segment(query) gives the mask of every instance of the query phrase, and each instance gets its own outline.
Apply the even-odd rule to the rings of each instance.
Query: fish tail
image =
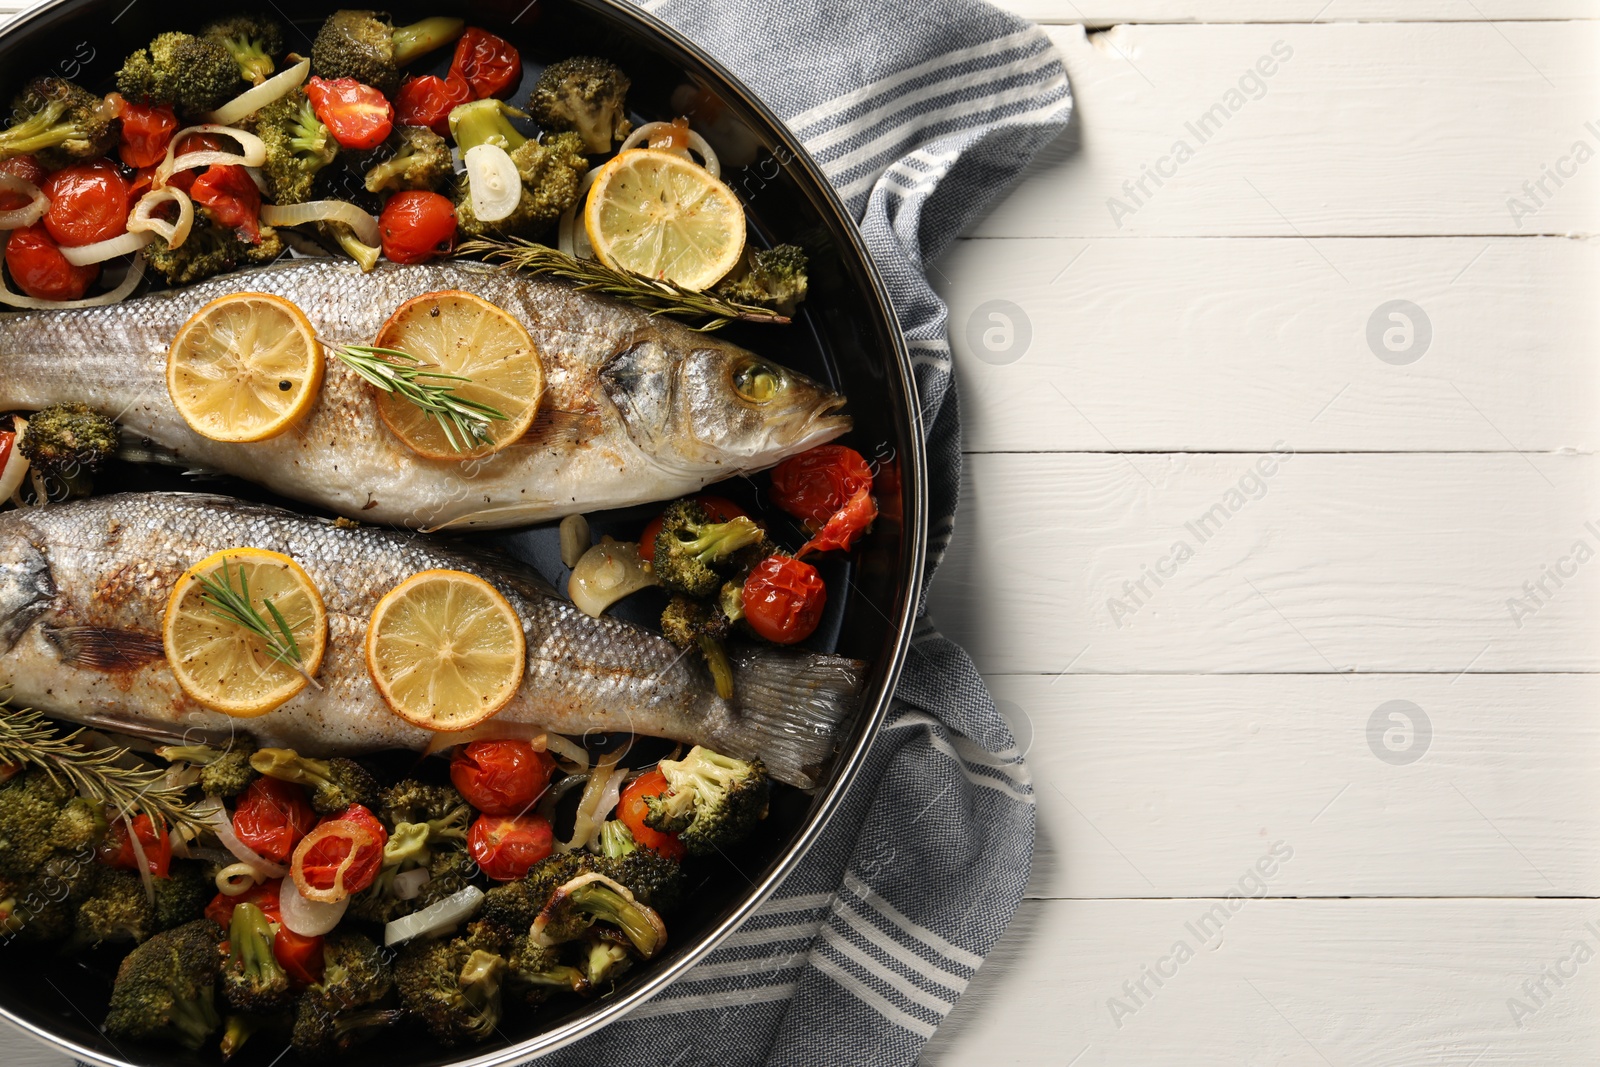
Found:
[[[751,647],[730,650],[734,676],[733,721],[724,727],[715,741],[721,751],[742,758],[760,757],[773,778],[804,788],[814,787],[825,765],[837,750],[841,724],[856,708],[865,675],[865,663],[848,658],[773,647]]]

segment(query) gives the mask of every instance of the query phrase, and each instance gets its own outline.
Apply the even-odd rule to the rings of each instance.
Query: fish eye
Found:
[[[758,360],[748,360],[735,370],[733,377],[733,387],[740,397],[752,403],[763,404],[773,400],[784,387],[781,371]]]

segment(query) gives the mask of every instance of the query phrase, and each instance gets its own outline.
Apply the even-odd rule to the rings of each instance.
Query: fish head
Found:
[[[805,375],[733,345],[707,337],[692,347],[677,350],[656,340],[645,340],[616,355],[601,372],[601,382],[636,444],[666,466],[682,469],[739,471],[763,469],[849,431],[852,419],[839,413],[847,399]]]
[[[50,607],[56,592],[48,561],[25,526],[14,522],[0,526],[0,652],[9,652],[32,624]]]

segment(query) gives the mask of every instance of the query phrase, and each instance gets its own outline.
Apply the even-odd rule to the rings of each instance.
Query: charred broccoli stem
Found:
[[[275,958],[273,950],[274,932],[264,912],[255,903],[243,902],[235,907],[229,927],[226,962],[223,969],[223,992],[230,1005],[238,1010],[262,1014],[278,1011],[289,1004],[291,993],[288,974]]]
[[[560,61],[545,68],[532,91],[530,109],[541,124],[550,130],[572,130],[578,132],[589,154],[609,153],[614,143],[626,137],[631,128],[626,109],[626,97],[631,81],[614,63],[594,57],[580,56]]]
[[[734,275],[717,285],[719,294],[735,302],[770,308],[785,316],[793,316],[797,307],[806,297],[808,288],[807,276],[808,258],[801,246],[787,244],[752,252],[742,271],[736,268]]]
[[[67,481],[93,476],[118,449],[119,435],[115,422],[80,403],[67,403],[44,408],[30,418],[19,447],[22,454],[44,475],[57,477]]]
[[[507,961],[507,982],[510,989],[532,1006],[540,1003],[556,992],[567,991],[583,994],[589,992],[589,983],[583,970],[562,962],[558,949],[538,944],[530,934],[525,933],[513,941]]]
[[[214,21],[202,28],[200,36],[217,41],[226,49],[235,61],[241,77],[253,84],[260,84],[275,71],[273,57],[283,51],[283,27],[273,19],[258,15],[240,15]]]
[[[628,888],[604,874],[592,871],[579,875],[558,887],[533,923],[532,936],[538,944],[554,945],[582,938],[597,922],[618,928],[642,957],[649,959],[666,943],[666,928],[660,917],[652,908],[639,902]]]
[[[681,761],[662,760],[658,765],[670,788],[660,796],[647,798],[646,823],[654,829],[675,834],[691,854],[706,854],[739,842],[767,813],[771,780],[759,759],[746,762],[696,745]]]
[[[437,190],[454,177],[454,168],[448,143],[429,128],[420,126],[401,126],[391,137],[392,154],[376,163],[365,172],[364,185],[369,192],[377,193],[407,190]]]
[[[508,962],[499,954],[475,946],[466,938],[409,945],[401,954],[395,964],[395,979],[400,1001],[410,1015],[420,1021],[437,1040],[446,1045],[482,1042],[494,1032],[503,1011],[501,993]]]
[[[222,1025],[215,1004],[215,990],[221,958],[217,948],[222,930],[210,919],[201,919],[156,935],[133,950],[118,968],[104,1029],[112,1038],[171,1041],[195,1051]]]
[[[115,105],[59,77],[41,77],[29,82],[12,103],[13,123],[0,134],[0,159],[34,153],[45,168],[50,170],[106,154],[116,143]]]
[[[218,39],[177,32],[159,34],[147,47],[130,55],[116,75],[118,91],[125,97],[139,103],[172,104],[177,111],[197,114],[213,110],[242,89],[240,67],[227,47]]]
[[[695,597],[708,597],[720,591],[726,577],[715,569],[716,565],[724,564],[742,550],[765,542],[765,534],[749,516],[738,516],[728,522],[713,523],[702,506],[694,500],[685,498],[672,502],[663,513],[662,525],[656,537],[655,571],[667,590]]]
[[[171,763],[183,762],[201,768],[198,784],[205,796],[231,798],[243,792],[258,775],[250,765],[250,758],[256,750],[256,744],[249,735],[239,734],[230,739],[224,747],[201,745],[165,746],[157,749],[156,754]]]
[[[734,691],[732,666],[724,642],[731,626],[720,606],[675,593],[663,611],[661,622],[663,635],[681,648],[696,647],[706,662],[719,696],[731,700]]]
[[[263,171],[267,181],[269,195],[279,205],[302,203],[312,198],[312,190],[316,177],[337,155],[338,146],[328,129],[317,117],[309,100],[301,89],[297,88],[258,111],[251,123],[265,145],[266,155]]]
[[[334,814],[356,803],[372,808],[378,803],[379,789],[376,778],[356,761],[342,757],[320,760],[304,757],[289,749],[265,748],[257,751],[250,758],[251,766],[261,775],[311,787],[311,805],[320,815]]]
[[[432,17],[396,29],[384,13],[360,10],[341,10],[328,17],[314,39],[311,54],[313,73],[328,80],[349,77],[378,89],[386,95],[392,95],[399,85],[401,67],[418,57],[454,41],[464,30],[464,21],[458,18]]]

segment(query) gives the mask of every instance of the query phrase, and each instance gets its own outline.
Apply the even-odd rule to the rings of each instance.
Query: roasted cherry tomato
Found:
[[[408,190],[394,194],[384,207],[379,219],[382,251],[393,262],[405,264],[421,263],[450,251],[454,243],[457,225],[454,207],[449,199],[437,193],[419,190]]]
[[[16,434],[11,431],[0,431],[0,472],[3,472],[13,450]],[[0,764],[0,782],[6,781],[16,773],[18,769],[17,765],[7,764]]]
[[[172,853],[171,842],[164,825],[155,824],[148,815],[140,815],[132,819],[133,831],[144,854],[147,870],[158,879],[168,877]],[[112,867],[137,871],[140,865],[124,819],[119,817],[111,819],[106,836],[98,847],[97,854],[102,863]]]
[[[218,224],[236,230],[253,245],[260,242],[260,223],[261,193],[242,165],[211,165],[194,180],[189,193],[195,204],[204,207]]]
[[[32,155],[18,155],[0,162],[0,173],[22,179],[36,186],[42,185],[48,173]],[[30,199],[21,193],[7,192],[0,192],[0,210],[6,211],[18,209],[27,205]]]
[[[725,498],[709,494],[694,496],[694,501],[700,505],[712,522],[723,523],[747,513],[738,505]],[[663,521],[663,515],[658,514],[645,528],[641,535],[639,546],[640,557],[653,564],[655,555],[655,542]]]
[[[296,849],[291,870],[303,895],[308,890],[327,892],[342,887],[346,895],[364,890],[371,885],[380,868],[388,835],[380,821],[363,805],[353,804],[337,814],[323,818]]]
[[[826,588],[816,569],[801,560],[773,554],[752,569],[743,586],[742,603],[746,621],[759,636],[778,644],[791,644],[808,638],[819,624],[826,601]]]
[[[40,188],[51,201],[42,221],[54,240],[62,246],[81,246],[112,238],[125,232],[129,206],[129,189],[117,166],[108,160],[96,160],[62,169],[51,174]]]
[[[99,274],[99,265],[75,266],[67,262],[42,222],[29,227],[13,231],[6,243],[5,262],[13,280],[26,295],[39,299],[58,300],[74,300],[82,297]]]
[[[239,798],[232,822],[235,833],[243,843],[265,858],[278,863],[288,863],[298,842],[317,824],[317,817],[302,788],[295,784],[262,776],[253,781]]]
[[[462,748],[453,757],[449,774],[453,785],[474,808],[487,815],[517,815],[526,811],[545,793],[556,763],[547,752],[537,750],[526,740],[475,740]]]
[[[626,825],[639,845],[652,850],[668,858],[681,860],[687,851],[676,834],[664,833],[651,828],[644,820],[648,812],[647,797],[658,796],[667,791],[668,784],[664,774],[658,770],[652,770],[637,778],[622,791],[617,810],[617,818]]]
[[[147,106],[135,104],[118,97],[118,116],[121,122],[118,153],[123,163],[136,169],[154,165],[162,160],[179,123],[171,106]]]
[[[306,85],[305,91],[319,120],[324,124],[341,147],[360,150],[375,148],[389,136],[394,122],[394,109],[379,90],[348,77],[328,80],[313,76]]]
[[[452,71],[446,79],[431,75],[409,78],[401,84],[394,97],[395,121],[401,125],[426,126],[442,137],[449,135],[448,115],[455,107],[473,100],[472,89],[460,75]]]
[[[469,852],[486,875],[492,879],[505,882],[523,878],[532,866],[550,855],[553,847],[553,831],[548,821],[539,815],[502,816],[483,815],[476,820],[469,831],[467,843]]]
[[[174,155],[177,160],[187,154],[205,151],[231,151],[230,143],[217,136],[206,134],[189,134],[180,141]],[[202,170],[190,168],[172,173],[165,183],[188,193]],[[153,178],[155,164],[135,174],[133,185],[135,200],[147,190]],[[170,209],[175,213],[176,205],[170,205]]]
[[[508,97],[519,83],[522,75],[522,66],[519,51],[507,41],[480,28],[470,27],[457,42],[450,70],[451,77],[458,77],[470,86],[474,99],[493,97]]]
[[[273,956],[287,973],[292,983],[298,987],[315,984],[322,979],[325,965],[324,938],[319,935],[303,936],[278,923],[273,941]]]
[[[824,444],[790,458],[773,469],[771,476],[771,494],[773,503],[789,514],[816,528],[825,523],[863,487],[871,488],[872,474],[864,458],[854,450],[838,444]]]
[[[229,896],[219,892],[205,909],[204,916],[212,920],[225,929],[229,926],[235,907],[241,903],[251,903],[259,907],[272,923],[281,923],[280,895],[282,879],[273,879],[254,886],[237,896]]]
[[[802,558],[809,552],[824,552],[834,550],[848,550],[857,538],[869,528],[878,515],[877,507],[868,487],[863,486],[850,498],[796,554],[796,558]]]

